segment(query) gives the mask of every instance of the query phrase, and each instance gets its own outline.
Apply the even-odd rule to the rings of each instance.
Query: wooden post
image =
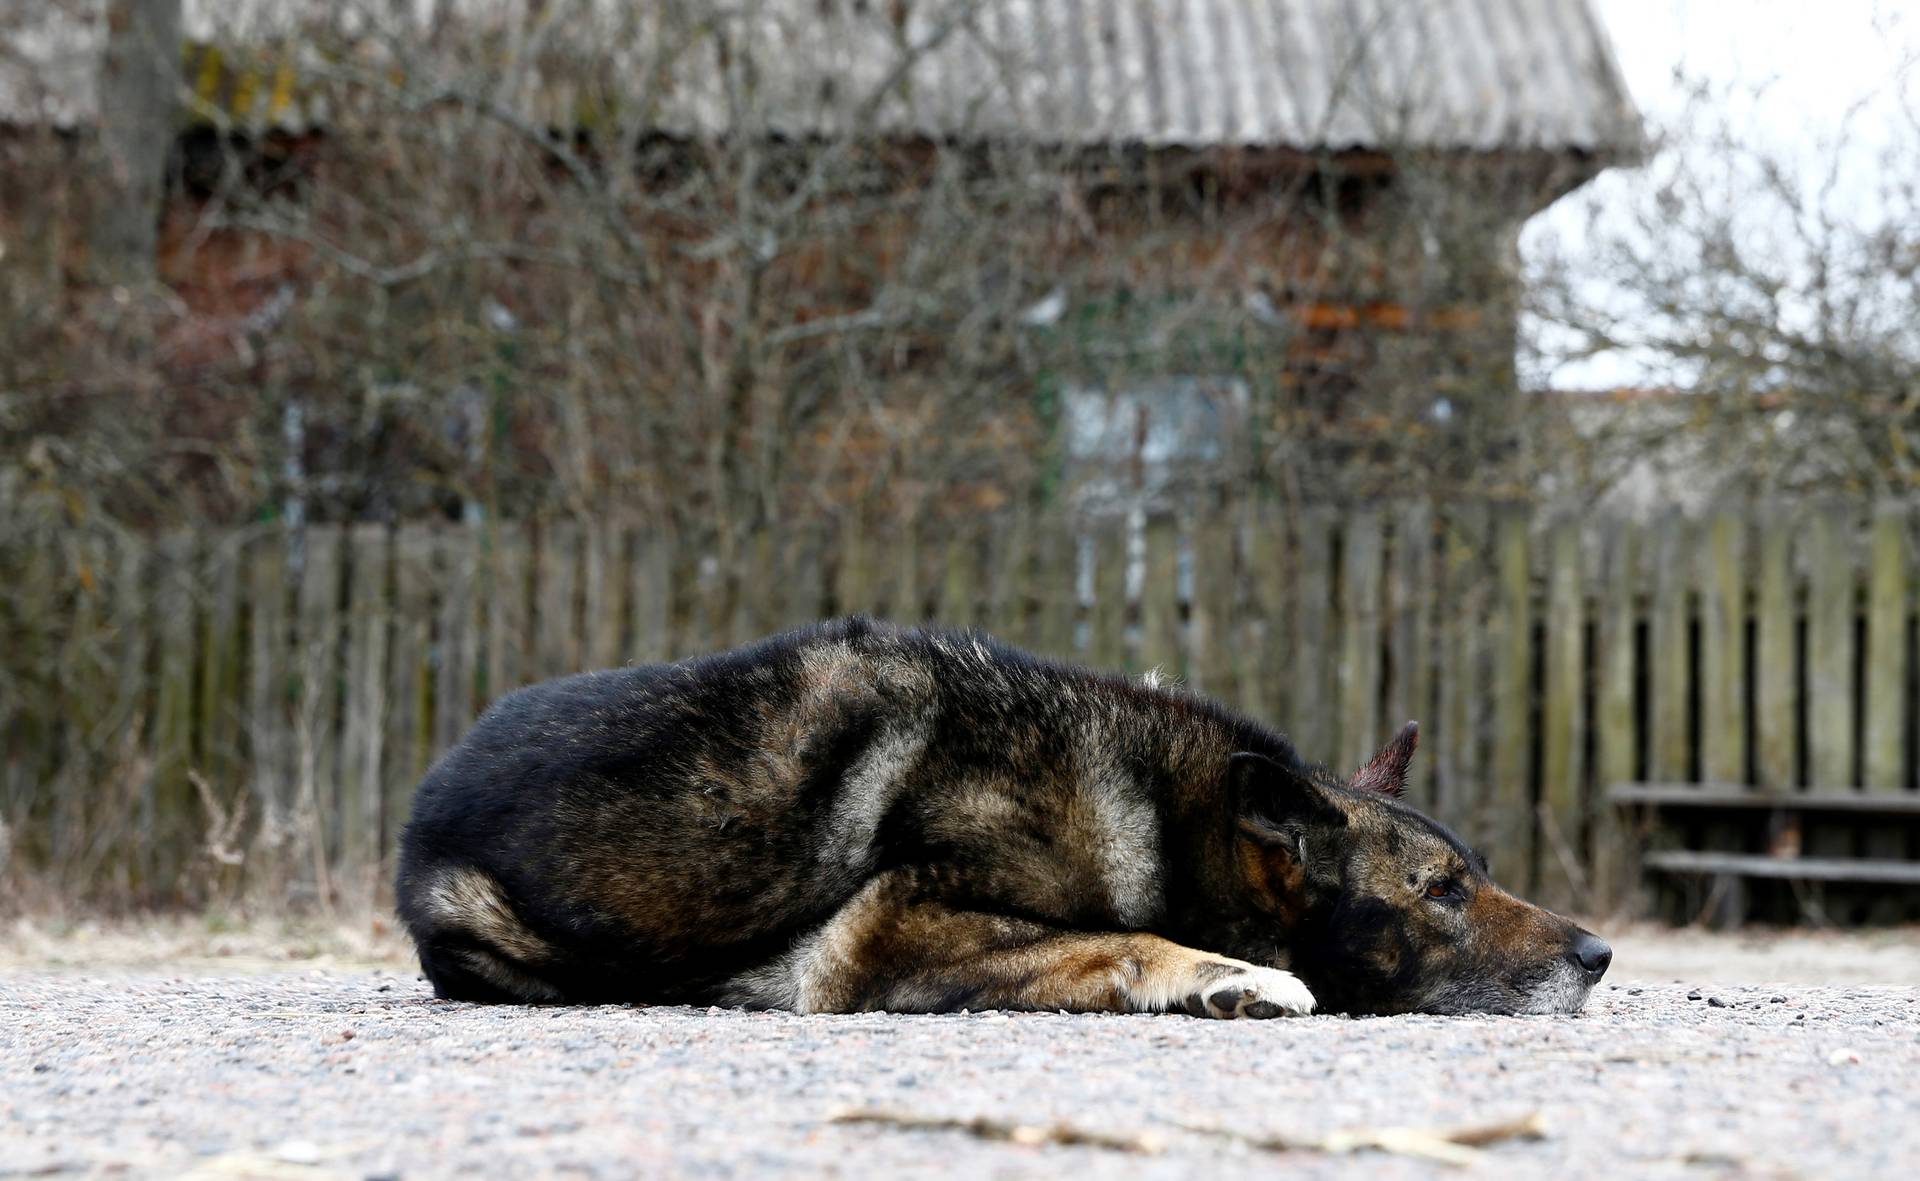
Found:
[[[1310,507],[1299,512],[1293,635],[1295,647],[1292,698],[1294,707],[1286,721],[1300,751],[1311,760],[1331,760],[1337,756],[1337,688],[1335,684],[1332,649],[1333,517],[1324,507]]]
[[[625,535],[619,528],[603,521],[595,521],[588,525],[585,537],[584,601],[585,667],[594,669],[613,668],[625,663],[626,595],[628,584],[624,547]]]
[[[360,907],[371,906],[380,865],[383,819],[381,786],[385,755],[386,722],[390,705],[387,694],[389,539],[384,525],[358,525],[348,534],[350,575],[345,677],[345,713],[343,729],[337,874],[348,901]]]
[[[1391,730],[1411,719],[1422,723],[1425,749],[1416,760],[1408,779],[1407,798],[1420,806],[1432,806],[1437,763],[1430,741],[1434,726],[1431,696],[1431,625],[1434,543],[1432,513],[1427,503],[1418,501],[1403,505],[1395,515],[1394,542],[1389,573],[1391,674],[1388,685],[1385,727]]]
[[[1608,912],[1624,911],[1638,885],[1637,834],[1630,831],[1605,795],[1613,787],[1636,779],[1638,742],[1635,709],[1638,529],[1629,520],[1617,520],[1605,527],[1596,647],[1597,677],[1594,745],[1596,798],[1590,814],[1593,822],[1593,906]]]
[[[247,723],[248,750],[252,772],[252,791],[258,818],[256,854],[269,860],[286,857],[293,801],[291,713],[289,691],[291,685],[288,565],[290,536],[277,529],[257,537],[247,549],[248,597],[251,615]],[[276,877],[293,867],[283,863],[270,866],[269,877]]]
[[[1078,582],[1079,556],[1076,538],[1063,514],[1055,514],[1040,526],[1035,563],[1035,593],[1038,600],[1035,644],[1042,653],[1062,659],[1079,659],[1076,634],[1079,614]]]
[[[148,835],[156,851],[152,886],[163,891],[176,887],[200,827],[201,808],[188,774],[195,771],[192,732],[196,636],[195,544],[192,534],[178,531],[161,539],[156,626],[159,649],[155,707],[155,758]]]
[[[1796,618],[1791,550],[1798,523],[1783,504],[1759,515],[1757,526],[1758,541],[1755,662],[1756,700],[1755,734],[1757,779],[1760,786],[1772,790],[1789,789],[1798,783],[1799,754],[1797,703]]]
[[[1379,684],[1381,640],[1380,605],[1382,596],[1383,542],[1380,514],[1368,507],[1351,512],[1346,521],[1342,566],[1338,671],[1339,741],[1337,770],[1345,774],[1364,764],[1387,735],[1379,717]]]
[[[439,545],[440,558],[438,580],[441,593],[433,701],[435,709],[434,731],[436,749],[444,751],[458,741],[475,718],[476,668],[481,640],[478,587],[481,565],[480,534],[473,528],[459,528],[442,534]]]
[[[388,858],[410,813],[414,790],[430,763],[434,752],[432,699],[433,585],[436,579],[434,534],[422,525],[407,525],[400,528],[393,547],[393,625],[390,636],[381,799],[382,815],[380,850]]]
[[[493,700],[533,680],[529,662],[529,609],[530,549],[524,529],[515,524],[495,524],[493,530],[489,555],[487,616],[486,698]]]
[[[1105,521],[1095,529],[1091,538],[1093,568],[1093,593],[1090,660],[1098,668],[1121,672],[1129,667],[1126,638],[1128,607],[1126,580],[1127,558],[1126,533],[1121,521]]]
[[[1244,503],[1251,618],[1240,632],[1242,659],[1241,686],[1244,707],[1251,716],[1285,732],[1293,733],[1294,696],[1291,691],[1293,648],[1293,599],[1291,589],[1294,566],[1290,559],[1290,537],[1286,521],[1276,504],[1266,499],[1249,497]]]
[[[578,623],[577,608],[580,532],[572,522],[554,522],[543,529],[533,605],[536,643],[535,674],[540,680],[581,671],[583,662]]]
[[[1018,504],[1000,519],[990,538],[992,554],[988,569],[988,612],[984,626],[990,632],[1010,642],[1024,646],[1033,645],[1031,593],[1033,589],[1032,516],[1026,504]]]
[[[1441,657],[1435,668],[1436,723],[1424,740],[1436,764],[1436,807],[1454,823],[1472,828],[1475,839],[1484,839],[1488,829],[1485,805],[1489,795],[1483,755],[1491,714],[1488,690],[1492,683],[1485,616],[1489,593],[1490,518],[1484,505],[1468,503],[1450,507],[1442,530],[1436,617],[1439,621]]]
[[[1141,599],[1142,613],[1142,642],[1141,663],[1143,670],[1157,670],[1164,680],[1175,681],[1185,677],[1179,595],[1179,559],[1180,537],[1176,520],[1161,515],[1148,521],[1146,532],[1146,558]]]
[[[633,546],[630,573],[633,632],[632,648],[626,658],[645,664],[662,662],[671,658],[672,628],[672,573],[675,564],[672,536],[663,529],[645,528],[636,538]]]
[[[335,835],[333,821],[338,815],[338,748],[341,534],[337,527],[310,527],[305,534],[305,556],[299,590],[296,660],[298,691],[296,710],[296,828],[303,838],[299,850],[311,856],[316,867],[328,865]],[[314,884],[323,897],[330,895],[330,881],[323,877]]]
[[[874,588],[873,565],[867,538],[866,523],[857,505],[848,505],[838,520],[834,551],[836,557],[834,581],[835,613],[841,616],[871,611],[874,606]]]
[[[243,765],[240,729],[245,696],[242,688],[244,623],[241,592],[241,534],[229,534],[210,541],[204,556],[204,611],[202,617],[201,645],[199,765],[208,782],[224,798],[235,799]]]
[[[1723,510],[1710,519],[1701,558],[1701,761],[1704,779],[1723,784],[1737,784],[1746,781],[1746,740],[1744,690],[1746,682],[1746,609],[1744,520],[1737,514]]]
[[[1844,790],[1853,786],[1853,752],[1856,570],[1850,552],[1854,520],[1841,509],[1830,505],[1811,513],[1803,536],[1809,577],[1807,655],[1809,787],[1818,790]],[[1847,856],[1853,853],[1852,833],[1840,824],[1809,824],[1805,840],[1806,853],[1817,856]]]
[[[1531,733],[1530,720],[1533,679],[1531,582],[1527,513],[1512,505],[1497,513],[1496,541],[1499,599],[1490,634],[1494,655],[1494,696],[1495,728],[1491,775],[1491,834],[1489,842],[1502,866],[1502,882],[1523,894],[1533,890],[1535,822],[1529,753]]]
[[[1193,605],[1191,629],[1192,661],[1189,678],[1195,689],[1230,704],[1239,704],[1233,625],[1236,584],[1233,519],[1228,513],[1219,512],[1195,521],[1192,537],[1192,569]]]
[[[1649,623],[1650,771],[1653,778],[1663,782],[1680,782],[1690,778],[1689,755],[1690,734],[1688,707],[1689,645],[1688,574],[1692,566],[1689,550],[1691,530],[1684,519],[1672,513],[1654,525],[1652,602]]]
[[[1540,891],[1547,906],[1588,910],[1594,902],[1585,861],[1586,811],[1583,782],[1585,668],[1581,538],[1578,522],[1561,519],[1550,531],[1542,713],[1542,778],[1539,817],[1542,837]]]
[[[1878,504],[1872,520],[1866,646],[1867,659],[1865,741],[1863,776],[1867,791],[1897,793],[1905,789],[1905,734],[1908,669],[1907,634],[1910,557],[1907,534],[1910,519],[1904,507],[1894,503]],[[1902,859],[1906,854],[1904,833],[1877,826],[1868,830],[1865,851],[1874,858]],[[1899,902],[1886,897],[1873,908],[1878,921],[1895,921],[1902,917]]]

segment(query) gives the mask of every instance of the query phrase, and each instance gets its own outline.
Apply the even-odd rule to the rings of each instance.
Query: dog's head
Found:
[[[1251,753],[1233,755],[1228,772],[1239,873],[1259,923],[1276,925],[1293,970],[1312,990],[1325,1010],[1353,1013],[1567,1013],[1578,1011],[1612,959],[1608,944],[1569,921],[1508,894],[1492,881],[1486,860],[1448,829],[1400,800],[1418,729],[1412,723],[1348,780],[1316,768],[1296,770]]]

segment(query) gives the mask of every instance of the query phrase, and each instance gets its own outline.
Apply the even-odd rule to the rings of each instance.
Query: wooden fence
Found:
[[[1699,519],[1617,522],[1511,505],[1293,507],[1251,500],[1134,526],[1013,513],[942,529],[858,523],[745,537],[730,555],[690,546],[645,525],[561,522],[484,528],[355,526],[47,543],[6,559],[16,577],[0,800],[17,867],[64,867],[72,887],[167,902],[244,884],[301,899],[380,902],[414,783],[492,697],[518,684],[583,668],[680,658],[842,611],[982,626],[1015,643],[1106,668],[1160,669],[1286,730],[1307,754],[1350,768],[1408,717],[1424,727],[1412,796],[1489,849],[1501,879],[1558,904],[1597,909],[1629,890],[1631,840],[1601,801],[1606,784],[1638,779],[1914,792],[1919,711],[1913,513],[1894,505],[1742,506]],[[1911,856],[1904,833],[1820,852]]]

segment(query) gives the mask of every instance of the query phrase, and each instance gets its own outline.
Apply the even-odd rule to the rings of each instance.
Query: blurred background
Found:
[[[9,909],[196,907],[359,913],[388,904],[390,852],[417,777],[495,695],[551,674],[707,652],[835,612],[982,626],[1013,642],[1106,668],[1161,672],[1286,730],[1308,756],[1354,766],[1408,717],[1423,723],[1414,798],[1488,849],[1503,881],[1560,908],[1722,922],[1894,923],[1920,915],[1920,673],[1914,496],[1920,485],[1920,28],[1893,3],[1649,0],[0,0],[0,875]]]

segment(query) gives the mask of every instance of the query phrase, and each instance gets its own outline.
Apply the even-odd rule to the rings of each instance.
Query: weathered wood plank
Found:
[[[1638,530],[1629,519],[1603,525],[1602,569],[1596,634],[1594,732],[1595,781],[1602,791],[1637,778],[1639,745],[1635,714]],[[1633,857],[1632,838],[1613,808],[1602,806],[1592,809],[1593,906],[1606,913],[1624,908],[1637,883],[1637,858]]]
[[[1720,511],[1707,522],[1705,543],[1700,550],[1701,656],[1699,673],[1701,769],[1705,779],[1732,782],[1747,779],[1745,698],[1746,674],[1746,564],[1745,521],[1733,511]]]
[[[1867,657],[1863,765],[1863,784],[1873,795],[1905,795],[1908,662],[1907,625],[1911,557],[1908,543],[1909,515],[1904,505],[1883,502],[1875,508],[1871,525],[1865,651]],[[1868,857],[1898,859],[1907,856],[1905,835],[1897,831],[1875,828],[1867,831],[1865,850]],[[1902,918],[1899,901],[1888,897],[1875,906],[1875,917],[1884,923]]]
[[[1146,553],[1141,599],[1142,620],[1141,663],[1143,670],[1156,671],[1167,680],[1178,681],[1186,675],[1180,608],[1179,563],[1181,540],[1178,524],[1172,517],[1161,516],[1148,520],[1145,533]]]
[[[1246,608],[1247,615],[1239,632],[1242,658],[1241,682],[1243,707],[1251,716],[1285,732],[1293,733],[1291,684],[1293,652],[1292,626],[1293,614],[1291,539],[1288,523],[1279,506],[1264,497],[1248,497],[1242,507],[1249,595]]]
[[[1016,645],[1031,647],[1034,641],[1032,628],[1034,576],[1033,563],[1033,518],[1028,506],[1020,504],[1000,516],[990,534],[990,557],[987,569],[987,614],[984,624],[986,630]]]
[[[1542,841],[1539,895],[1549,907],[1588,909],[1593,900],[1586,856],[1587,818],[1583,756],[1585,737],[1584,703],[1586,679],[1584,644],[1586,627],[1582,573],[1581,528],[1576,521],[1558,520],[1551,526],[1547,541],[1548,583],[1544,640],[1541,718],[1542,772],[1539,813]]]
[[[1856,571],[1849,543],[1856,520],[1841,506],[1822,506],[1810,514],[1803,532],[1803,551],[1808,573],[1807,666],[1808,770],[1810,785],[1820,790],[1854,786],[1854,690]],[[1813,856],[1850,855],[1854,852],[1854,834],[1837,824],[1810,824],[1804,838],[1805,851]]]
[[[147,828],[157,853],[152,881],[163,891],[173,886],[200,822],[200,806],[188,774],[196,772],[192,733],[196,645],[195,618],[197,594],[195,538],[183,531],[160,539],[158,595],[155,619],[158,645],[154,737],[154,767],[150,801],[152,822]]]
[[[957,527],[948,539],[939,604],[941,621],[951,626],[971,626],[982,621],[983,604],[981,590],[982,540],[978,533],[967,527]]]
[[[884,561],[887,584],[884,590],[884,598],[889,617],[903,625],[923,622],[928,616],[927,603],[928,578],[923,566],[922,522],[918,514],[901,517],[895,521]]]
[[[1492,715],[1492,672],[1487,619],[1493,584],[1491,570],[1492,532],[1490,512],[1481,504],[1459,504],[1449,507],[1442,532],[1437,599],[1443,656],[1435,670],[1437,719],[1432,735],[1426,739],[1436,763],[1436,807],[1482,840],[1490,831],[1486,809],[1490,797],[1486,771]]]
[[[1301,752],[1314,761],[1336,757],[1338,736],[1333,637],[1334,516],[1331,511],[1319,506],[1302,509],[1295,518],[1297,532],[1293,634],[1295,649],[1292,693],[1294,707],[1286,720]]]
[[[578,611],[580,556],[580,530],[573,522],[563,521],[549,524],[542,530],[533,609],[535,624],[535,669],[538,679],[550,678],[582,671],[583,657]]]
[[[1776,789],[1796,785],[1800,758],[1797,717],[1798,675],[1796,652],[1797,626],[1791,553],[1797,523],[1785,506],[1774,506],[1772,510],[1759,514],[1756,522],[1758,541],[1754,668],[1756,711],[1755,719],[1756,777],[1760,787]]]
[[[1649,674],[1650,774],[1657,778],[1676,781],[1692,778],[1689,703],[1690,650],[1689,573],[1692,567],[1690,548],[1693,530],[1683,518],[1671,513],[1653,526],[1652,597],[1649,616]]]
[[[1233,518],[1225,512],[1214,512],[1195,520],[1191,536],[1193,603],[1190,627],[1190,648],[1192,659],[1188,678],[1195,690],[1236,706],[1240,704],[1233,626],[1237,583]]]
[[[1498,851],[1504,881],[1523,894],[1533,890],[1535,822],[1530,761],[1533,678],[1532,595],[1528,515],[1509,505],[1495,514],[1498,600],[1489,631],[1494,658],[1494,744],[1492,752],[1489,844]]]
[[[359,525],[347,535],[349,574],[343,734],[341,756],[339,839],[336,854],[336,877],[349,904],[371,906],[381,865],[383,820],[382,793],[388,702],[387,662],[390,618],[388,591],[390,571],[390,539],[384,525]]]
[[[241,731],[244,703],[245,616],[242,608],[240,552],[245,535],[233,533],[207,539],[203,560],[204,609],[201,614],[200,655],[198,763],[209,783],[225,800],[236,796],[244,775],[243,745]]]
[[[632,628],[630,659],[643,665],[671,660],[672,636],[672,575],[675,565],[673,536],[663,529],[646,528],[634,538],[629,570]]]
[[[625,533],[606,521],[593,521],[585,531],[583,582],[584,667],[598,669],[615,667],[625,662],[627,567],[624,549]]]
[[[484,696],[491,701],[533,680],[530,661],[530,609],[531,549],[525,532],[515,524],[493,525],[487,553],[486,670]]]
[[[1394,516],[1394,539],[1388,578],[1391,665],[1383,724],[1390,732],[1409,720],[1421,722],[1429,748],[1413,765],[1408,781],[1407,799],[1423,807],[1432,804],[1436,762],[1430,747],[1432,729],[1432,629],[1431,625],[1434,542],[1431,508],[1422,501],[1402,505]]]
[[[857,508],[849,507],[838,520],[834,540],[835,561],[833,587],[836,615],[872,612],[875,608],[876,584],[873,553],[868,533],[868,524]]]
[[[335,838],[333,819],[338,815],[340,666],[341,620],[339,612],[342,566],[340,529],[331,526],[308,528],[304,538],[304,555],[299,587],[296,647],[297,693],[295,711],[296,827],[299,851],[311,857],[315,867],[329,866]],[[331,894],[331,880],[324,876],[313,885],[324,897]]]
[[[436,546],[434,532],[417,524],[400,528],[393,542],[393,612],[385,708],[381,802],[381,851],[388,859],[410,812],[414,789],[430,764],[434,752],[432,647],[433,643]]]
[[[1840,509],[1828,508],[1811,514],[1805,533],[1809,588],[1808,631],[1809,753],[1811,783],[1824,789],[1854,784],[1854,748],[1855,571],[1848,541],[1854,521]]]
[[[482,565],[482,535],[474,528],[462,528],[446,532],[439,538],[437,580],[440,592],[434,668],[434,735],[436,749],[444,751],[457,742],[476,717],[479,654],[483,637],[479,588]]]
[[[291,537],[277,529],[254,539],[247,549],[247,595],[250,617],[246,728],[255,814],[258,818],[256,847],[267,857],[279,856],[288,841],[293,799],[292,673],[289,666],[292,640],[289,612],[288,557]]]
[[[743,642],[775,633],[781,629],[781,588],[779,584],[779,557],[777,540],[771,528],[763,525],[749,534],[744,543],[745,568],[737,600],[737,619],[734,631],[736,641]]]
[[[1073,660],[1079,657],[1076,633],[1079,615],[1078,580],[1079,554],[1077,541],[1067,520],[1057,517],[1042,524],[1037,537],[1035,571],[1036,616],[1034,642],[1040,652],[1057,658]]]
[[[1126,532],[1121,521],[1105,521],[1090,531],[1088,542],[1091,549],[1093,595],[1089,659],[1094,666],[1109,670],[1129,669],[1127,634],[1128,608],[1127,581],[1127,547]]]
[[[1384,568],[1384,539],[1380,515],[1370,507],[1353,511],[1345,521],[1340,588],[1339,649],[1337,672],[1339,721],[1338,769],[1344,773],[1360,766],[1370,757],[1384,737],[1379,714],[1382,579]]]

